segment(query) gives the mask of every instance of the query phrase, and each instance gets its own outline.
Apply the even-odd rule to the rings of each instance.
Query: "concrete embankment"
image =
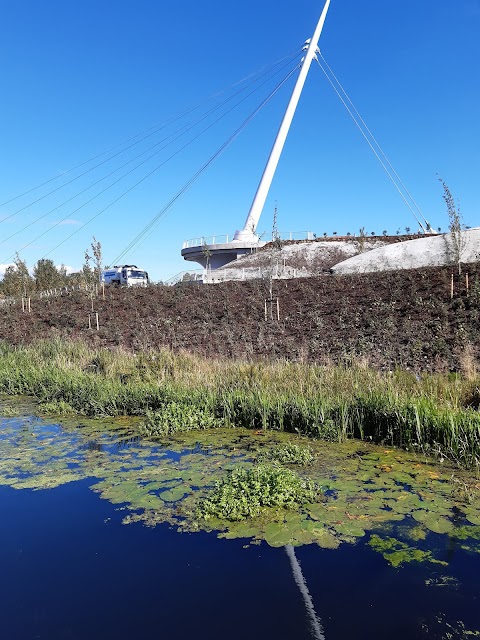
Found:
[[[356,255],[336,264],[332,269],[333,274],[344,275],[351,274],[442,266],[455,264],[459,261],[463,263],[472,263],[478,261],[480,256],[480,226],[472,229],[462,231],[457,237],[451,234],[425,237],[385,246],[363,253]]]

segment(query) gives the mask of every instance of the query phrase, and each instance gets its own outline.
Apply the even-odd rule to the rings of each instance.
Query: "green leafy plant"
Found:
[[[210,409],[173,401],[167,404],[157,411],[148,411],[146,417],[146,421],[141,427],[142,434],[152,436],[168,435],[179,432],[184,432],[194,430],[210,429],[222,426],[222,421],[215,417],[214,413]]]
[[[315,455],[310,447],[299,445],[295,443],[285,443],[287,444],[280,445],[268,451],[261,453],[257,458],[257,462],[270,461],[275,461],[284,464],[292,464],[304,466],[312,464],[315,459]]]
[[[39,410],[42,414],[46,415],[61,416],[69,416],[76,415],[78,412],[68,403],[62,400],[54,400],[50,402],[41,403],[39,406]]]
[[[8,405],[4,405],[4,406],[0,408],[0,415],[7,418],[14,417],[18,416],[20,414],[19,410],[15,407]]]
[[[458,274],[461,275],[461,263],[463,251],[466,243],[465,232],[465,228],[459,208],[447,184],[439,177],[441,183],[444,191],[443,198],[446,204],[449,221],[449,235],[445,237],[447,253],[449,257],[450,263],[458,268]]]
[[[227,476],[217,483],[208,497],[203,500],[200,507],[200,513],[203,518],[208,519],[214,517],[232,521],[236,521],[257,516],[267,507],[281,507],[289,509],[296,508],[301,504],[315,500],[318,495],[318,490],[313,482],[288,469],[273,464],[259,464],[250,469],[240,468],[229,472]]]

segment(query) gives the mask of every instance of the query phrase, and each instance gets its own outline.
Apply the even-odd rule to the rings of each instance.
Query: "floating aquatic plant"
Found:
[[[252,541],[265,541],[271,546],[315,544],[330,549],[374,535],[383,540],[390,538],[402,543],[386,549],[373,545],[387,560],[399,567],[411,560],[426,561],[444,560],[442,549],[448,536],[453,544],[469,553],[478,553],[480,549],[480,502],[476,496],[464,503],[452,489],[452,470],[416,454],[355,442],[336,444],[314,441],[310,445],[314,460],[296,473],[274,462],[255,464],[260,454],[298,444],[298,437],[287,433],[222,428],[184,432],[162,437],[161,444],[139,437],[135,419],[125,418],[94,420],[63,419],[63,424],[49,424],[31,417],[23,416],[2,421],[0,432],[0,483],[19,489],[46,489],[90,477],[92,489],[101,497],[121,507],[125,514],[124,522],[141,522],[151,526],[166,522],[184,531],[208,530],[228,538],[246,538]],[[476,480],[471,473],[454,471],[460,482],[472,483]],[[210,509],[206,519],[198,515],[208,501]],[[211,491],[218,487],[219,504],[213,503]],[[222,477],[235,479],[224,486]],[[274,490],[280,489],[281,498],[274,498]],[[224,499],[226,512],[219,506]],[[426,547],[431,555],[424,555]]]
[[[428,637],[437,638],[441,640],[470,640],[480,637],[480,630],[476,630],[469,628],[465,622],[461,620],[450,623],[448,622],[444,613],[436,614],[433,620],[423,621],[422,624],[422,629]]]
[[[275,447],[265,452],[261,452],[257,458],[258,462],[267,461],[275,461],[284,464],[299,465],[303,466],[312,464],[315,459],[315,456],[311,447],[303,446],[293,442],[289,442]]]
[[[268,464],[260,464],[248,469],[236,469],[228,473],[226,477],[217,482],[211,493],[200,504],[200,514],[207,520],[212,517],[235,521],[258,516],[265,507],[282,507],[288,509],[297,508],[301,505],[315,500],[318,495],[318,491],[314,483],[310,480],[303,478],[293,471],[279,466]]]
[[[18,408],[10,405],[4,405],[0,407],[0,415],[8,418],[9,417],[15,417],[19,415],[19,411]]]
[[[40,403],[38,407],[38,411],[42,414],[47,416],[49,415],[62,417],[67,416],[74,416],[79,412],[75,409],[68,403],[63,400],[53,400],[49,402]]]
[[[381,553],[386,560],[394,567],[398,567],[406,563],[414,562],[423,562],[427,560],[433,562],[439,562],[432,557],[432,552],[413,547],[397,539],[389,537],[383,538],[375,534],[371,536],[368,544],[376,551]]]

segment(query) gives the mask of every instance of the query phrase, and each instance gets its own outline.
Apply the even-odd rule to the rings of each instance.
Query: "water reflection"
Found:
[[[309,592],[308,587],[299,562],[296,556],[294,548],[292,545],[286,545],[285,548],[286,553],[290,561],[293,577],[298,587],[304,601],[311,633],[315,640],[326,640],[325,637],[321,621],[315,610],[312,598]]]

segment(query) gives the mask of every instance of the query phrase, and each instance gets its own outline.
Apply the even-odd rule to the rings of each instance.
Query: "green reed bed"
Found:
[[[0,391],[12,395],[28,394],[36,396],[45,412],[61,414],[76,413],[88,416],[147,416],[143,429],[146,434],[158,436],[187,428],[208,428],[222,425],[241,426],[253,429],[287,431],[325,440],[340,441],[354,437],[388,445],[413,448],[452,459],[465,466],[477,466],[480,459],[480,415],[477,402],[480,380],[459,375],[424,375],[419,377],[407,371],[380,372],[360,366],[330,367],[284,362],[269,363],[225,362],[165,351],[134,354],[119,350],[94,350],[81,343],[53,340],[26,347],[14,348],[6,344],[0,344]]]

